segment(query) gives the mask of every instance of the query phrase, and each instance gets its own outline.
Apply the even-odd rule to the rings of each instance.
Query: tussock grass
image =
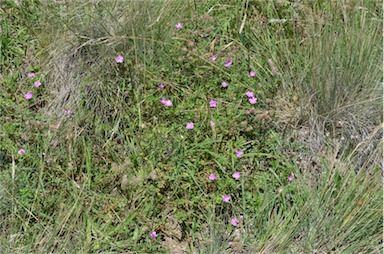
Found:
[[[305,36],[300,42],[285,48],[279,48],[281,55],[279,62],[287,63],[280,68],[283,75],[283,89],[281,93],[287,103],[293,106],[284,111],[284,106],[279,106],[283,119],[293,126],[308,125],[312,132],[324,135],[328,132],[333,137],[348,137],[357,135],[364,140],[382,121],[382,47],[382,38],[378,35],[382,29],[382,23],[379,17],[382,10],[375,9],[371,2],[352,1],[347,4],[322,2],[317,6],[301,6],[301,11],[306,11],[296,22],[300,23],[304,30]]]

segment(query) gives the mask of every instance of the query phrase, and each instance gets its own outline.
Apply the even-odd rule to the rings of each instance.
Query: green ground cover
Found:
[[[0,1],[0,81],[0,253],[383,253],[382,139],[383,106],[382,73],[382,4],[374,1],[301,1],[203,0],[52,1],[42,0],[20,1]]]

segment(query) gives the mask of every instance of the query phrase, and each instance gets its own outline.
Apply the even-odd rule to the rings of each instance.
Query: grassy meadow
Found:
[[[382,141],[383,129],[383,3],[371,0],[325,1],[281,0],[31,0],[1,0],[0,8],[0,253],[218,253],[383,253],[383,145]]]

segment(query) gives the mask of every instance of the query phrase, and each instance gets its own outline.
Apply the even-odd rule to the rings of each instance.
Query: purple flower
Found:
[[[234,172],[232,175],[233,178],[237,180],[238,179],[240,178],[240,172]]]
[[[65,111],[67,114],[71,114],[72,112],[73,111],[69,108],[67,109],[65,109]]]
[[[41,82],[39,81],[35,81],[34,84],[35,87],[39,87],[41,84]]]
[[[252,77],[256,76],[256,72],[252,70],[249,72],[250,77],[251,76]]]
[[[152,238],[156,238],[158,236],[156,232],[157,231],[154,231],[150,233],[150,237]]]
[[[235,227],[237,227],[239,222],[239,220],[235,218],[232,218],[230,221],[231,224]]]
[[[236,150],[235,152],[237,157],[240,158],[244,153],[240,150]]]
[[[28,78],[32,78],[35,77],[35,73],[33,72],[31,72],[27,74]]]
[[[211,58],[212,61],[216,61],[217,57],[216,55],[213,55]]]
[[[25,149],[20,149],[18,152],[19,155],[26,153]]]
[[[124,58],[122,57],[124,56],[118,55],[115,59],[116,63],[123,63]]]
[[[225,67],[230,67],[232,65],[232,61],[228,59],[227,59],[224,64]]]
[[[254,97],[254,93],[250,91],[247,91],[246,94],[246,96],[250,98]]]
[[[178,29],[181,29],[183,26],[183,24],[179,22],[180,23],[178,23],[174,26]]]
[[[213,122],[212,119],[210,122],[210,126],[213,127],[215,126],[214,120]]]
[[[223,195],[222,198],[223,202],[228,203],[230,202],[230,196],[228,195]]]
[[[252,104],[256,104],[257,102],[257,98],[253,97],[251,97],[250,99],[249,97],[249,102]]]
[[[194,123],[193,122],[189,122],[186,124],[186,128],[189,129],[193,129],[194,127]]]
[[[215,100],[211,100],[209,103],[209,104],[211,108],[215,108],[217,106],[217,102]]]
[[[227,87],[228,85],[228,83],[224,81],[221,83],[222,88],[223,87]]]
[[[233,245],[233,242],[228,242],[228,245],[231,246]]]
[[[291,174],[288,178],[288,181],[293,181],[293,176]]]
[[[210,174],[209,179],[209,180],[213,181],[217,179],[216,178],[215,174]]]
[[[159,85],[159,88],[163,89],[164,88],[164,84],[163,83],[159,83],[158,87]]]
[[[28,91],[24,96],[24,97],[26,100],[30,100],[33,96],[31,92]]]

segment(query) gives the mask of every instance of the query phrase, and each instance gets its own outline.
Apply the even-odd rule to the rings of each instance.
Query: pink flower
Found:
[[[41,82],[39,81],[35,81],[34,84],[35,87],[39,87],[41,84]]]
[[[189,122],[186,124],[186,128],[189,129],[193,129],[194,127],[194,123],[193,122]]]
[[[118,55],[115,59],[116,63],[123,63],[124,58],[122,57],[124,56]]]
[[[228,242],[228,245],[231,246],[233,245],[233,242]]]
[[[167,100],[163,97],[162,99],[161,97],[161,103],[166,106],[168,107],[172,106],[172,101],[171,100]]]
[[[288,178],[288,181],[293,181],[293,176],[291,174]]]
[[[210,174],[209,179],[209,180],[213,181],[217,179],[216,178],[215,174]]]
[[[256,72],[252,70],[249,72],[250,77],[251,76],[252,77],[256,76]]]
[[[170,100],[166,100],[164,105],[168,107],[172,106],[172,101]]]
[[[174,26],[178,29],[181,29],[183,26],[183,24],[179,22],[180,23],[178,23]]]
[[[212,61],[216,61],[217,57],[216,55],[213,55],[211,58]]]
[[[237,180],[238,179],[240,178],[240,172],[234,172],[232,175],[233,178]]]
[[[244,153],[240,150],[236,150],[235,152],[237,157],[240,158]]]
[[[227,87],[228,85],[228,83],[224,81],[221,83],[222,87]]]
[[[209,103],[209,104],[211,108],[215,108],[217,106],[217,102],[215,100],[211,100]]]
[[[154,231],[150,233],[150,237],[152,238],[156,238],[158,236],[156,232],[157,231]]]
[[[210,122],[210,126],[213,127],[215,126],[214,120],[213,122],[212,119]]]
[[[235,218],[232,218],[230,221],[231,224],[235,227],[237,227],[239,222],[239,220]]]
[[[65,111],[67,114],[71,114],[72,112],[73,111],[69,108],[67,109],[65,109]]]
[[[249,102],[252,104],[256,104],[257,102],[257,98],[253,97],[251,97],[250,99],[249,97]]]
[[[223,202],[228,203],[230,202],[230,196],[228,195],[223,195],[222,198]]]
[[[254,93],[250,91],[247,91],[246,94],[246,96],[250,98],[254,97]]]
[[[225,67],[230,67],[232,65],[232,61],[228,59],[227,59],[224,64]]]
[[[19,155],[26,153],[25,149],[20,149],[18,152]]]
[[[163,89],[164,88],[164,84],[163,83],[159,83],[158,87],[159,85],[159,88]]]
[[[31,72],[27,74],[28,78],[32,78],[35,77],[35,73],[33,72]]]
[[[24,96],[24,97],[26,100],[30,100],[33,96],[31,92],[28,91]]]

